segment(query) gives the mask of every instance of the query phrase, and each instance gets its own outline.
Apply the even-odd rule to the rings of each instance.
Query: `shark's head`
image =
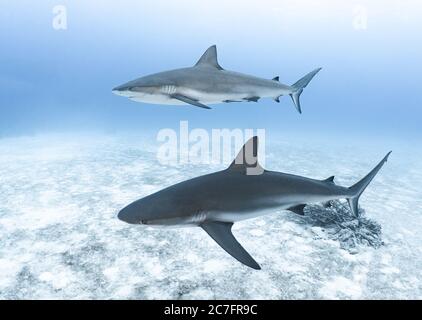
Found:
[[[116,87],[111,91],[115,94],[129,98],[140,98],[152,95],[162,94],[169,93],[169,80],[158,74],[147,76],[131,81]]]
[[[118,214],[118,218],[123,221],[130,224],[147,224],[151,220],[153,216],[151,211],[151,207],[152,201],[149,201],[148,197],[145,199],[141,199],[130,204],[121,210]],[[155,213],[154,216],[158,216]]]
[[[154,86],[150,85],[143,85],[140,83],[136,81],[133,81],[126,83],[115,88],[111,91],[115,94],[129,98],[138,97],[136,98],[142,97],[149,94],[154,94],[155,88]]]
[[[123,84],[125,85],[122,85],[115,87],[112,91],[114,94],[126,97],[130,97],[134,95],[133,89],[134,89],[133,87],[127,84]]]
[[[185,215],[189,215],[192,211],[190,207],[182,206],[175,201],[172,196],[161,192],[162,193],[156,193],[136,201],[123,208],[118,214],[118,218],[123,221],[130,224],[159,225],[172,225],[180,223]]]

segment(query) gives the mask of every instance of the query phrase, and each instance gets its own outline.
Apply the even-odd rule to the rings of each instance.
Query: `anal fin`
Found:
[[[261,268],[259,265],[240,244],[232,234],[231,229],[234,223],[224,222],[212,221],[208,221],[201,224],[201,227],[229,254],[240,262],[253,269],[260,270]]]
[[[304,215],[304,209],[306,205],[307,204],[300,204],[295,206],[294,206],[287,209],[288,210],[299,215]]]

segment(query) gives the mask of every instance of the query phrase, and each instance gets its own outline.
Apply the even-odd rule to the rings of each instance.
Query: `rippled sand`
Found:
[[[139,299],[196,298],[284,299],[297,298],[315,299],[407,298],[422,298],[422,155],[399,150],[394,152],[389,161],[362,196],[361,203],[367,217],[381,224],[384,244],[379,248],[361,245],[353,252],[343,249],[340,242],[329,236],[325,231],[308,220],[285,211],[277,211],[270,215],[237,223],[233,230],[238,239],[263,268],[257,272],[240,264],[225,252],[200,228],[160,229],[125,224],[116,218],[117,211],[130,202],[179,181],[221,169],[223,165],[187,165],[163,166],[157,162],[154,145],[149,139],[120,136],[63,136],[58,135],[7,139],[0,139],[0,299],[41,298]],[[267,144],[266,168],[319,178],[336,175],[336,183],[349,186],[367,173],[389,150],[371,148],[353,149],[311,145],[299,145],[285,142]]]

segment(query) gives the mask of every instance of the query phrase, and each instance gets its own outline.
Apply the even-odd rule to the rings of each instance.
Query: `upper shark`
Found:
[[[234,222],[273,212],[277,209],[285,209],[301,215],[306,204],[346,198],[350,205],[352,213],[358,216],[358,200],[365,189],[387,160],[390,153],[385,156],[379,164],[362,179],[351,187],[343,187],[334,183],[334,177],[330,177],[324,180],[320,180],[284,173],[264,170],[258,163],[258,140],[256,136],[248,141],[230,166],[225,170],[188,180],[169,187],[132,203],[119,212],[118,218],[130,224],[163,225],[169,226],[182,225],[188,225],[199,226],[204,230],[226,251],[240,262],[254,269],[260,269],[259,265],[237,241],[231,231]]]
[[[174,105],[181,104],[188,104],[203,108],[210,109],[209,104],[249,101],[257,102],[261,98],[272,98],[278,103],[281,96],[288,95],[292,98],[294,104],[299,113],[302,112],[299,98],[303,90],[315,75],[319,72],[321,68],[316,69],[308,74],[292,85],[280,84],[278,76],[270,80],[223,69],[218,62],[216,48],[214,44],[205,51],[195,66],[152,74],[126,83],[113,89],[113,93],[127,97],[132,100],[139,102]]]

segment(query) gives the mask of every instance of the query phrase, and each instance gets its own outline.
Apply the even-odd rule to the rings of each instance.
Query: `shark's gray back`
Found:
[[[193,66],[195,67],[184,68],[167,71],[143,77],[133,82],[134,86],[140,86],[153,84],[160,85],[172,85],[181,88],[188,88],[200,91],[212,92],[222,94],[228,93],[228,91],[240,93],[259,90],[273,90],[277,92],[284,88],[291,88],[276,81],[261,78],[236,72],[225,70],[221,70],[205,66]]]
[[[178,212],[174,212],[175,216],[184,215],[188,216],[194,213],[239,213],[238,220],[242,219],[241,213],[245,213],[244,219],[249,218],[248,214],[256,211],[265,212],[265,209],[280,208],[287,208],[303,200],[305,196],[309,201],[313,199],[330,198],[334,195],[343,195],[347,192],[345,188],[336,185],[332,183],[279,172],[266,171],[259,175],[249,175],[233,170],[226,170],[185,181],[167,188],[151,196],[158,200],[161,206],[165,203],[178,203]]]
[[[258,137],[253,137],[246,143],[228,169],[182,182],[139,200],[127,206],[119,212],[119,219],[134,224],[171,225],[197,225],[201,227],[225,250],[239,261],[254,269],[261,269],[257,263],[237,241],[231,231],[234,222],[274,211],[275,208],[285,209],[303,216],[306,204],[317,202],[324,202],[336,199],[347,198],[352,211],[358,218],[358,200],[360,196],[387,160],[390,152],[366,176],[349,188],[338,186],[334,183],[334,175],[324,180],[317,180],[279,172],[265,171],[258,162]]]

